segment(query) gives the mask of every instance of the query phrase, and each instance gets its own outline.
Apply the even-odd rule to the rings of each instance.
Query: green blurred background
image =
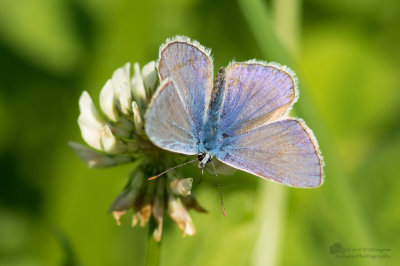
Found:
[[[144,64],[157,58],[159,45],[174,34],[187,35],[213,50],[215,67],[226,66],[231,59],[239,61],[255,58],[287,64],[300,74],[300,98],[294,110],[314,130],[326,161],[326,181],[321,188],[310,190],[288,188],[242,173],[221,178],[228,217],[222,216],[214,177],[208,175],[201,185],[195,185],[195,193],[209,214],[191,213],[198,235],[183,238],[178,228],[169,220],[165,224],[160,265],[400,265],[400,210],[399,206],[400,184],[400,2],[396,0],[334,0],[328,1],[306,0],[247,1],[217,0],[161,0],[139,1],[117,0],[0,0],[0,176],[0,265],[144,265],[146,228],[130,228],[130,214],[124,216],[119,228],[107,210],[113,199],[122,190],[132,166],[127,165],[105,170],[89,170],[67,146],[69,140],[82,142],[77,122],[79,94],[87,89],[96,102],[101,88],[114,70],[129,61]],[[338,258],[330,252],[330,247],[337,242],[345,248],[387,248],[390,258],[382,259]],[[191,167],[187,172],[197,179],[200,170]],[[370,250],[363,255],[381,255]]]

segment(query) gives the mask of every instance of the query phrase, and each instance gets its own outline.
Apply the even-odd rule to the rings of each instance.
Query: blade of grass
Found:
[[[298,58],[299,42],[300,37],[301,19],[301,0],[274,0],[272,2],[273,26],[275,30],[277,37],[288,50],[294,58]]]
[[[348,178],[342,167],[335,148],[333,138],[325,125],[325,123],[316,110],[301,77],[301,73],[297,65],[295,60],[281,43],[274,31],[272,19],[267,6],[260,0],[238,0],[241,9],[265,58],[288,65],[295,71],[300,78],[301,82],[301,94],[300,103],[296,105],[296,112],[312,124],[312,128],[318,133],[318,138],[327,163],[325,171],[328,178],[325,185],[329,185],[333,189],[327,189],[328,196],[334,203],[331,208],[336,212],[337,217],[342,217],[346,220],[347,224],[343,225],[341,229],[346,230],[347,236],[346,243],[351,246],[357,247],[362,246],[373,246],[372,235],[371,231],[365,222],[362,210],[354,192],[347,182]],[[364,263],[374,264],[373,260]]]
[[[281,248],[282,236],[284,232],[287,205],[288,189],[281,185],[270,182],[264,182],[261,187],[259,192],[261,205],[260,212],[261,224],[259,233],[253,256],[253,265],[258,266],[268,265],[270,266],[279,265],[279,257]]]
[[[262,205],[261,210],[261,227],[257,242],[253,259],[256,266],[269,265],[279,265],[281,250],[286,218],[287,208],[287,200],[289,192],[287,188],[281,185],[266,182],[262,185],[260,201]],[[296,55],[298,43],[299,11],[300,4],[298,0],[278,0],[273,2],[275,26],[275,31],[281,33],[279,39],[285,40],[286,46],[290,47],[292,55]]]

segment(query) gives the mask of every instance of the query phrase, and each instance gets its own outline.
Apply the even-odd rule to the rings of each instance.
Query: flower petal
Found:
[[[159,197],[158,196],[155,200],[153,210],[153,216],[156,222],[157,226],[155,230],[153,232],[153,236],[155,240],[159,242],[161,241],[162,231],[163,222],[164,210],[164,206],[163,199]]]
[[[93,127],[83,115],[81,114],[78,119],[78,123],[80,128],[82,137],[88,145],[96,149],[101,150],[100,140],[101,132],[98,127]]]
[[[114,93],[111,79],[106,82],[106,83],[103,87],[100,93],[100,106],[102,111],[111,121],[116,122],[118,119],[118,112],[115,103]]]
[[[131,110],[132,94],[130,86],[130,63],[127,63],[124,67],[124,72],[125,74],[123,82],[119,84],[119,99],[121,112],[127,115],[131,114]]]
[[[180,229],[184,232],[184,236],[187,235],[194,235],[196,232],[193,223],[189,214],[179,198],[175,198],[174,196],[170,195],[168,201],[168,212],[171,219],[175,221]]]
[[[98,113],[94,104],[91,98],[88,93],[84,91],[81,96],[79,100],[80,111],[81,113],[78,119],[78,123],[80,127],[82,136],[85,141],[92,147],[101,150],[100,139],[101,131],[105,123]]]
[[[138,63],[135,63],[134,66],[134,75],[131,82],[132,87],[131,87],[133,95],[135,100],[140,102],[143,101],[143,103],[146,99],[146,93],[143,79],[141,75],[140,67]]]
[[[151,216],[152,212],[152,206],[150,203],[146,203],[148,204],[142,206],[140,210],[137,213],[136,211],[136,216],[141,220],[140,225],[142,227],[144,227],[149,220]]]
[[[126,63],[124,66],[114,71],[112,78],[112,84],[114,92],[114,95],[115,99],[120,99],[120,97],[121,91],[130,86],[129,82],[130,78],[129,75],[130,63]]]
[[[143,122],[140,113],[139,108],[136,102],[134,100],[132,103],[132,107],[134,122],[136,129],[138,133],[138,134],[143,135],[144,133],[143,126]]]
[[[127,212],[125,211],[115,211],[112,213],[114,218],[115,219],[118,226],[120,226],[121,225],[120,218],[122,216]]]
[[[103,150],[107,153],[112,154],[118,154],[123,153],[127,151],[127,146],[120,140],[115,137],[112,132],[109,126],[105,125],[103,128],[101,136],[101,142]]]
[[[157,71],[156,69],[156,65],[155,61],[152,61],[148,63],[142,68],[142,76],[144,85],[146,89],[147,94],[150,95],[154,92],[155,87],[158,77]]]
[[[113,156],[108,156],[104,154],[97,152],[86,146],[75,142],[69,142],[69,145],[80,158],[91,168],[103,168],[112,166],[125,163],[131,161],[132,161],[132,157],[125,155]]]
[[[181,195],[185,197],[189,195],[190,195],[192,188],[193,178],[186,178],[184,179],[175,179],[170,182],[170,187],[173,193],[174,193],[177,195]]]
[[[136,226],[138,222],[138,218],[136,214],[133,214],[132,219],[131,226],[134,227]]]
[[[97,111],[97,110],[90,96],[87,91],[83,91],[83,92],[80,97],[79,101],[80,113],[84,115],[88,120],[94,124],[98,124],[100,125],[104,123],[103,119],[101,117]]]

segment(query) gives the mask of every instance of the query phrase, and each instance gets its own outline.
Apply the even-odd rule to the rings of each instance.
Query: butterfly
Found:
[[[297,82],[294,73],[288,68],[278,64],[252,60],[245,62],[232,62],[225,68],[220,69],[213,81],[213,61],[210,50],[186,37],[178,36],[168,40],[160,48],[157,66],[160,84],[151,101],[145,116],[145,131],[151,142],[160,148],[177,153],[198,156],[198,166],[202,169],[215,158],[225,164],[232,167],[275,182],[294,187],[309,188],[320,186],[323,182],[323,160],[316,140],[312,132],[301,119],[287,117],[289,112],[298,97]]]

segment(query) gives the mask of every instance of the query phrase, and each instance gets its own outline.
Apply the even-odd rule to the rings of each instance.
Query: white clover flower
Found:
[[[139,224],[144,227],[150,219],[154,219],[156,226],[153,232],[153,236],[157,241],[161,240],[164,217],[167,209],[170,217],[174,220],[185,235],[195,235],[195,229],[188,210],[192,208],[201,212],[206,212],[197,202],[191,193],[193,178],[180,178],[171,174],[166,178],[162,178],[152,181],[146,180],[156,173],[161,166],[167,163],[158,155],[166,152],[159,149],[150,142],[144,132],[144,114],[151,97],[159,83],[155,61],[151,61],[141,69],[138,63],[134,63],[134,73],[132,78],[130,74],[130,62],[116,70],[100,91],[99,103],[101,112],[99,112],[88,93],[84,91],[79,100],[80,113],[78,121],[82,137],[90,147],[70,141],[70,146],[81,159],[91,168],[102,168],[130,162],[137,161],[139,166],[131,173],[129,181],[127,185],[120,195],[116,197],[109,210],[113,215],[118,225],[120,224],[120,217],[126,213],[129,209],[133,209],[132,226]]]
[[[140,112],[138,105],[132,98],[142,101],[146,100],[145,85],[149,92],[154,91],[157,81],[157,73],[154,62],[149,62],[141,72],[138,62],[134,64],[135,68],[135,73],[131,83],[130,70],[130,63],[126,63],[123,67],[117,69],[103,87],[100,93],[100,107],[104,116],[100,115],[88,93],[84,91],[79,99],[80,113],[78,121],[83,139],[91,147],[109,154],[120,154],[132,152],[137,149],[137,144],[130,142],[123,141],[122,138],[130,138],[135,132],[140,135],[144,135],[143,128],[143,116]],[[143,82],[146,81],[146,86]]]

